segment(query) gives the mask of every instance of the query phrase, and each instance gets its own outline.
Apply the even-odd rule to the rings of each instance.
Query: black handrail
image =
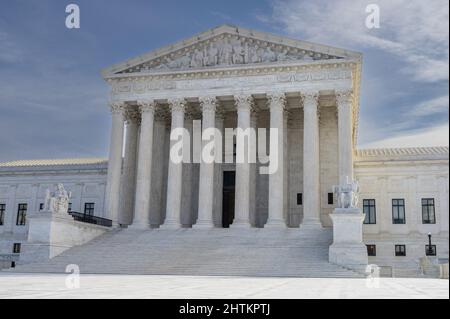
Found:
[[[111,220],[95,216],[83,213],[75,212],[69,212],[69,213],[74,219],[76,221],[92,224],[99,225],[99,226],[112,227],[112,222]]]

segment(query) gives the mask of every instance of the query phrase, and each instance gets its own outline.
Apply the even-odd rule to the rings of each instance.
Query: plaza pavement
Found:
[[[440,298],[449,299],[449,280],[429,279],[383,278],[371,281],[366,279],[294,278],[254,277],[153,276],[109,275],[82,275],[79,279],[79,288],[73,288],[77,281],[67,275],[45,274],[46,275],[0,273],[0,298],[153,298],[168,298],[194,298],[255,299],[278,298],[294,299],[313,298],[365,298]]]

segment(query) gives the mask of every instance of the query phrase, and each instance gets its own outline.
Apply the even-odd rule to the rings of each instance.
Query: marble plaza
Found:
[[[381,276],[448,278],[449,209],[448,204],[448,147],[381,149],[357,149],[358,132],[365,129],[359,125],[362,53],[302,41],[233,26],[225,25],[105,69],[101,73],[111,89],[109,100],[112,123],[108,158],[0,162],[0,267],[21,272],[64,272],[64,266],[76,262],[82,272],[93,273],[204,275],[213,274],[226,275],[316,277],[362,277],[370,264],[375,264]],[[203,129],[216,128],[222,133],[221,143],[225,146],[218,162],[178,163],[170,160],[170,152],[176,141],[169,137],[174,129],[185,129],[191,142],[199,138],[194,126],[199,119]],[[271,174],[261,174],[259,169],[268,163],[226,162],[224,158],[239,158],[251,148],[241,137],[224,134],[226,128],[265,129],[267,150],[276,155],[277,169]],[[270,140],[270,129],[277,129],[277,139]]]
[[[66,276],[62,275],[0,275],[0,298],[6,298],[13,299],[17,298],[48,299],[61,298],[65,299],[98,298],[179,299],[208,299],[212,298],[229,299],[372,299],[382,298],[397,299],[449,299],[448,281],[435,279],[402,279],[382,278],[376,286],[372,286],[364,279],[326,279],[294,278],[262,278],[238,277],[138,276],[85,275],[80,278],[79,287],[66,286]]]

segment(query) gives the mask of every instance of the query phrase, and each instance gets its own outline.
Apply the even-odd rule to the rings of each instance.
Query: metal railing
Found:
[[[92,224],[99,225],[99,226],[112,227],[112,222],[111,220],[95,216],[83,213],[75,212],[69,212],[69,213],[73,218],[76,221]]]

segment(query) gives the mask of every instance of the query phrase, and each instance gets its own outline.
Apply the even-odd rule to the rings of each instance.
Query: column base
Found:
[[[248,222],[243,221],[239,221],[237,222],[233,222],[229,227],[233,229],[248,229],[252,228],[251,224]]]
[[[159,229],[162,230],[177,230],[182,228],[182,225],[179,223],[175,221],[166,221],[164,224],[160,225]]]
[[[215,228],[215,227],[212,221],[197,221],[195,225],[194,223],[192,226],[193,229],[210,229]]]
[[[133,230],[146,230],[151,228],[150,224],[142,223],[134,223],[130,225],[126,228]]]
[[[264,226],[265,229],[286,229],[288,228],[284,220],[274,219],[270,220],[268,220],[266,224]]]

